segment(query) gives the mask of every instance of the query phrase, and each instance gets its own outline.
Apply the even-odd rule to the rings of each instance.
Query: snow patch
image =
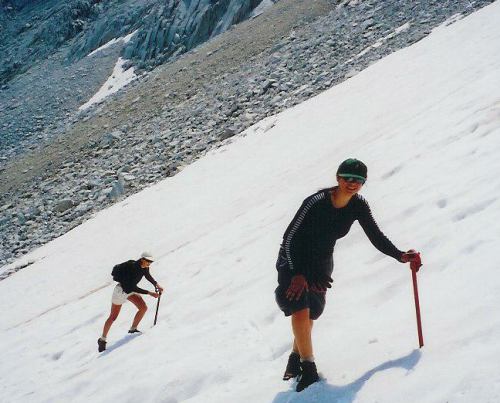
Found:
[[[108,79],[91,99],[78,108],[81,111],[85,110],[93,105],[101,102],[109,96],[115,93],[137,78],[135,73],[135,69],[131,67],[125,70],[124,66],[128,61],[120,57],[117,62],[110,77]]]
[[[131,33],[125,36],[126,37],[115,38],[107,42],[107,43],[96,49],[87,55],[87,57],[91,56],[117,43],[121,42],[124,44],[126,44],[131,40],[138,30],[136,30]]]
[[[255,18],[260,15],[267,9],[275,4],[277,0],[273,1],[274,0],[263,0],[252,12],[249,17],[250,18]]]
[[[348,63],[353,60],[361,57],[367,53],[373,48],[377,48],[383,45],[383,43],[401,33],[409,29],[410,25],[409,21],[394,30],[393,32],[378,40],[378,41],[366,48],[357,55],[356,54],[355,58],[351,59],[346,63]]]
[[[126,44],[131,40],[138,30],[137,30],[133,31],[133,32],[129,34],[124,37],[123,38],[123,43]]]

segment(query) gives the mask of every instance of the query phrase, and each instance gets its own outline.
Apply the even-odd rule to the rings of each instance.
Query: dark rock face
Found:
[[[50,137],[56,128],[63,125],[69,114],[74,112],[97,91],[110,75],[119,55],[127,59],[127,69],[133,66],[149,69],[180,55],[245,19],[262,0],[48,0],[40,1],[16,0],[0,0],[0,117],[0,151],[4,154],[14,149],[19,151],[46,137]],[[117,41],[97,56],[88,57],[92,52],[115,39],[128,37],[132,38],[131,42]]]
[[[55,0],[39,1],[17,0],[5,1],[1,3],[2,14],[0,21],[5,28],[0,31],[0,85],[5,85],[17,75],[25,72],[35,63],[46,58],[63,46],[69,45],[68,62],[75,62],[112,39],[124,36],[137,30],[136,39],[123,51],[126,57],[141,63],[141,67],[150,67],[163,63],[174,54],[179,54],[189,50],[213,36],[226,30],[236,23],[243,21],[262,0],[108,0],[71,0],[63,2]]]
[[[26,6],[27,5],[36,3],[40,3],[44,0],[13,0],[9,1],[4,1],[0,2],[0,5],[6,9],[7,10],[11,9],[15,9],[19,10]]]
[[[52,0],[44,2],[39,1],[35,2],[17,0],[8,2],[2,7],[6,13],[4,23],[6,28],[0,32],[0,84],[5,84],[17,75],[26,71],[36,62],[44,59],[79,34],[84,31],[90,21],[98,16],[100,9],[99,4],[101,0],[80,0],[64,3]]]
[[[157,4],[153,6],[145,18],[143,26],[135,37],[124,50],[124,55],[127,59],[140,60],[142,67],[150,67],[164,62],[172,55],[182,53],[193,48],[229,28],[233,25],[247,18],[250,13],[262,0],[194,0],[188,1],[168,0],[163,4]]]
[[[111,8],[110,2],[105,6],[100,6],[99,14],[88,28],[84,35],[73,43],[68,53],[68,59],[72,61],[78,60],[85,56],[114,38],[122,37],[141,28],[147,23],[146,18],[152,7],[160,0],[148,0],[144,1],[128,0]]]

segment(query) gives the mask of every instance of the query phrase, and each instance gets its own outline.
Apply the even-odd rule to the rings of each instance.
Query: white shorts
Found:
[[[134,292],[130,293],[125,293],[122,288],[120,284],[117,284],[115,288],[114,289],[112,296],[112,304],[119,305],[121,305],[126,302],[128,297],[137,293]]]

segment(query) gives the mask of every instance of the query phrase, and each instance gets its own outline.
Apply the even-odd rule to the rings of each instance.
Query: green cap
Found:
[[[341,163],[337,171],[337,175],[341,177],[352,177],[361,179],[366,180],[367,178],[367,169],[366,165],[362,162],[354,158],[349,158]]]

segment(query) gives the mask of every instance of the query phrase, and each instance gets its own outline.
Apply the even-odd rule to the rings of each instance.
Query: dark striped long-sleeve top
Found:
[[[371,242],[381,252],[399,261],[403,252],[397,249],[379,228],[374,219],[367,201],[360,195],[354,195],[344,208],[337,208],[333,206],[331,199],[332,188],[322,190],[306,198],[292,220],[284,234],[282,247],[285,252],[289,270],[297,274],[308,274],[328,266],[327,262],[331,262],[333,252],[336,241],[348,233],[354,221],[358,221]]]

